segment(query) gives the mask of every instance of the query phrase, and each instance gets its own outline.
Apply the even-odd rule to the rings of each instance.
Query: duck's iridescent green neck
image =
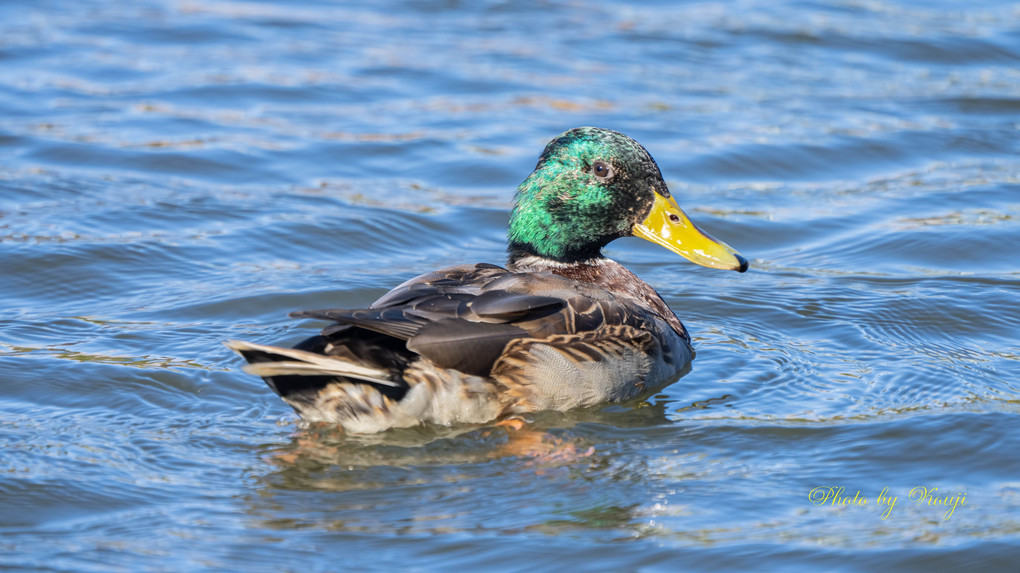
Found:
[[[633,189],[637,178],[653,174],[659,178],[658,170],[645,150],[633,140],[619,133],[593,128],[576,128],[565,133],[551,142],[542,153],[535,171],[518,187],[508,233],[508,250],[511,260],[524,255],[534,255],[561,262],[573,262],[601,257],[601,248],[613,240],[629,234],[639,212],[650,207],[651,197],[644,198]]]
[[[508,233],[508,250],[511,260],[521,256],[535,255],[561,262],[570,262],[589,259],[601,256],[601,248],[627,230],[622,228],[619,235],[608,236],[604,234],[604,221],[599,218],[582,215],[584,211],[595,211],[590,203],[594,201],[606,201],[606,196],[578,198],[571,195],[570,190],[554,181],[549,180],[550,171],[538,170],[526,179],[518,189],[516,203],[512,212]],[[589,205],[566,205],[574,201],[584,201]]]

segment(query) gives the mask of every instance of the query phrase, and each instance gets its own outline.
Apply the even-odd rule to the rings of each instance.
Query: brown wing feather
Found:
[[[426,324],[407,344],[408,349],[426,358],[441,368],[452,368],[465,373],[483,376],[489,375],[493,364],[510,341],[527,336],[527,331],[509,324],[495,324],[450,318],[446,318]]]
[[[493,265],[460,266],[430,273],[404,283],[377,300],[369,309],[335,309],[297,312],[290,316],[328,320],[380,333],[406,342],[407,349],[429,360],[441,368],[451,368],[470,374],[487,376],[510,342],[528,338],[540,339],[586,332],[623,325],[643,330],[647,320],[643,315],[602,289],[549,273],[514,273]],[[333,325],[323,332],[338,333],[330,340],[337,346],[345,344],[344,339],[359,332],[340,329]]]

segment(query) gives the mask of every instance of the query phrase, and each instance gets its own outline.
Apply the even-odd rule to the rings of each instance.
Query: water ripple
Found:
[[[767,562],[780,569],[973,569],[1013,571],[1019,502],[1016,414],[1020,413],[1020,278],[1012,249],[1020,241],[1016,112],[1020,107],[1016,6],[1010,3],[884,2],[583,3],[484,2],[454,6],[399,1],[360,6],[299,2],[145,0],[129,3],[0,3],[0,10],[0,390],[0,567],[75,571],[293,569],[445,569],[752,570]],[[528,455],[501,427],[417,428],[366,439],[303,423],[259,380],[243,374],[224,338],[296,343],[319,327],[286,315],[301,308],[362,307],[410,276],[464,262],[502,262],[510,196],[554,134],[585,123],[622,130],[645,144],[691,218],[750,257],[753,270],[741,275],[699,268],[635,238],[616,241],[606,250],[658,289],[693,334],[698,355],[689,374],[646,402],[532,416],[530,427],[557,456]],[[954,515],[907,498],[919,486],[968,497]],[[870,505],[811,504],[812,488],[842,487],[872,500]],[[900,499],[886,519],[874,501],[883,489]]]

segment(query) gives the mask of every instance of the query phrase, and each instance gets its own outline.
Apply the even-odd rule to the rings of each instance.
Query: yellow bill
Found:
[[[656,193],[652,210],[644,221],[634,226],[633,235],[663,246],[693,262],[707,267],[742,272],[748,269],[748,262],[733,249],[724,243],[715,239],[697,227],[677,205],[674,198],[666,198]]]

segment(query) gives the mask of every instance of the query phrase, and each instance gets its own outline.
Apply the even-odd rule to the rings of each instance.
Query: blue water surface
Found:
[[[816,0],[705,2],[377,2],[137,0],[0,2],[0,569],[30,571],[759,571],[1015,571],[1020,547],[1020,5],[1010,2]],[[697,267],[643,240],[621,239],[606,250],[657,289],[693,334],[698,355],[690,374],[645,402],[533,416],[530,426],[561,452],[556,458],[523,454],[501,428],[417,428],[362,438],[303,423],[221,343],[230,338],[292,345],[321,325],[286,318],[293,309],[364,306],[406,278],[451,264],[504,261],[505,229],[512,194],[551,137],[580,124],[617,129],[645,144],[690,217],[751,259],[752,271],[742,275]]]

